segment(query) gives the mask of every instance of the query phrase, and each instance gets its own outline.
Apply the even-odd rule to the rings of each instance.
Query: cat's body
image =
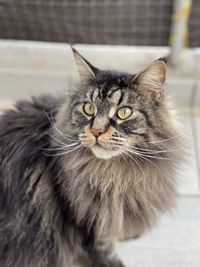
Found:
[[[76,139],[80,132],[80,127],[75,127],[77,122],[85,123],[85,118],[77,112],[78,108],[73,112],[74,106],[79,105],[76,98],[80,91],[80,87],[74,95],[61,99],[47,97],[35,99],[31,102],[19,102],[14,110],[7,112],[0,120],[0,239],[0,266],[9,267],[61,267],[70,266],[74,253],[83,250],[88,254],[92,267],[123,267],[121,261],[114,255],[114,243],[123,236],[139,234],[155,224],[158,214],[169,210],[173,207],[175,199],[175,183],[174,178],[175,168],[180,157],[180,152],[176,149],[179,144],[178,131],[171,112],[167,105],[155,104],[149,116],[142,105],[135,121],[138,130],[136,138],[144,138],[148,145],[140,150],[141,158],[134,154],[127,153],[114,155],[116,150],[109,151],[111,143],[105,144],[108,148],[107,152],[94,146],[94,151],[88,149],[93,141],[94,136],[86,141],[81,141],[85,145],[77,147],[81,144]],[[98,86],[99,94],[102,94],[100,104],[96,102],[96,106],[101,110],[100,105],[104,103],[103,111],[114,108],[106,104],[108,96],[118,102],[125,95],[126,91],[120,94],[116,88],[127,88],[130,81],[130,75],[112,73],[110,80],[105,83],[105,75],[94,83],[90,83],[89,87]],[[124,135],[115,130],[118,126],[114,124],[100,135],[111,132],[113,142],[122,142]],[[102,112],[100,122],[96,121],[96,116],[91,122],[100,125],[105,118]],[[83,84],[81,94],[85,96],[88,87]],[[96,139],[100,137],[93,125],[92,130]],[[131,131],[132,125],[122,125],[126,131]],[[147,136],[147,127],[151,127],[154,131]],[[84,134],[84,139],[88,130],[87,125]],[[92,98],[98,97],[92,91]],[[141,98],[144,105],[147,100]],[[141,103],[139,95],[136,100]],[[159,109],[159,117],[155,112]]]

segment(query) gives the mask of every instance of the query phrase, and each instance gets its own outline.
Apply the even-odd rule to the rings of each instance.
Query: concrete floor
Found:
[[[119,254],[126,264],[127,267],[200,267],[200,180],[198,175],[198,171],[200,162],[199,154],[200,148],[200,114],[199,109],[200,91],[199,89],[193,100],[194,107],[191,108],[191,95],[193,91],[194,77],[188,77],[184,79],[177,74],[177,78],[169,79],[167,89],[177,105],[181,115],[180,118],[185,126],[185,132],[190,142],[190,155],[186,164],[183,164],[178,175],[180,179],[178,191],[179,195],[177,199],[177,207],[172,214],[167,214],[162,217],[160,223],[152,232],[147,234],[139,239],[121,243],[118,247]],[[66,48],[53,45],[41,46],[43,45],[30,46],[25,44],[15,45],[13,43],[5,45],[0,42],[0,53],[1,57],[0,68],[0,109],[8,107],[11,102],[23,97],[27,98],[32,94],[36,95],[42,92],[57,94],[61,88],[63,90],[69,86],[69,77],[73,76],[74,70],[73,60],[71,56],[66,68],[72,66],[70,69],[71,73],[65,74],[64,66],[65,58],[63,54]],[[124,55],[120,57],[120,65],[122,69],[127,70],[126,59],[131,68],[130,57],[128,53],[131,49],[129,48]],[[102,66],[108,62],[114,66],[115,61],[119,65],[114,51],[109,61],[97,56],[97,59]],[[148,53],[147,57],[150,63],[152,58],[158,58],[163,55],[163,50],[166,54],[167,49],[161,50],[157,49],[159,54],[155,56],[155,51]],[[91,50],[94,59],[99,48],[96,47]],[[137,57],[138,66],[135,66],[135,69],[143,64]],[[200,89],[200,81],[195,78],[195,81]],[[100,54],[104,53],[106,49],[101,49]],[[195,59],[200,59],[200,52]],[[18,61],[18,57],[22,59],[24,60]],[[9,52],[7,57],[5,52]],[[87,54],[90,50],[86,49]]]
[[[150,233],[134,241],[125,242],[119,245],[119,254],[128,267],[170,267],[168,266],[177,267],[200,267],[200,197],[179,197],[176,211],[172,214],[163,216],[158,226]]]

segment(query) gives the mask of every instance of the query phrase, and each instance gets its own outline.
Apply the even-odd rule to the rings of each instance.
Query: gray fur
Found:
[[[80,84],[70,97],[59,99],[47,97],[33,99],[32,102],[18,102],[15,110],[9,111],[0,119],[0,231],[0,266],[9,267],[57,267],[72,266],[78,254],[85,253],[89,260],[88,264],[94,267],[123,267],[114,250],[115,244],[119,239],[130,238],[141,234],[148,229],[155,225],[160,214],[171,210],[175,204],[176,186],[175,173],[182,154],[182,139],[179,128],[164,91],[162,87],[165,80],[165,63],[161,60],[156,61],[144,71],[137,75],[106,71],[101,71],[95,68],[75,51],[74,52],[81,76]],[[129,106],[133,111],[131,117],[122,121],[117,116],[117,109],[124,106]],[[83,113],[83,105],[86,102],[94,103],[96,110],[95,115],[91,117]],[[98,138],[101,147],[96,145],[96,140],[90,129],[99,127],[105,131]]]

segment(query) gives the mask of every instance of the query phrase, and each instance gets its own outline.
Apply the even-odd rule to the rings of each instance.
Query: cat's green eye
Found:
[[[86,115],[91,116],[93,116],[94,115],[96,110],[94,105],[90,103],[85,103],[83,107],[83,109]]]
[[[117,113],[118,117],[122,120],[124,120],[128,118],[132,115],[132,109],[128,107],[123,107],[119,109]]]

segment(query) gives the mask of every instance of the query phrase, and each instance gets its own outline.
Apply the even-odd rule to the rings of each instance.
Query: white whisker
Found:
[[[153,162],[150,160],[146,158],[142,155],[136,152],[137,151],[129,150],[127,147],[126,150],[130,153],[137,155],[137,156],[145,161],[149,162],[150,163],[155,166],[155,167],[159,169],[158,165],[157,165]]]
[[[136,151],[132,149],[129,148],[129,150],[133,152],[133,153],[137,153],[137,155],[149,158],[163,160],[171,160],[175,161],[175,159],[174,158],[170,158],[161,156],[160,157],[158,156],[154,156],[152,152],[152,154],[145,153],[140,151]]]
[[[151,144],[155,144],[160,143],[167,142],[174,139],[179,138],[179,137],[184,135],[179,134],[177,135],[169,138],[168,138],[156,141],[148,142]]]
[[[125,154],[133,160],[139,168],[143,176],[145,175],[143,170],[142,169],[140,165],[135,158],[132,157],[127,151],[123,149],[123,153]]]
[[[76,142],[68,145],[66,145],[62,147],[58,147],[56,148],[57,147],[53,148],[42,148],[42,150],[50,151],[63,150],[67,148],[69,148],[75,146],[79,144],[80,143]]]
[[[46,111],[44,111],[46,116],[47,116],[48,119],[52,126],[65,140],[72,141],[76,141],[79,139],[74,139],[73,136],[68,136],[70,135],[65,134],[62,132],[57,128],[53,119],[52,112],[51,113],[51,119],[49,116]]]
[[[119,156],[121,156],[129,165],[130,167],[130,164],[126,158],[123,154],[123,152],[119,149],[117,149],[118,154],[119,152]]]
[[[72,141],[76,141],[78,140],[73,138],[75,137],[62,132],[55,126],[55,122],[52,114],[52,110],[51,113],[51,120],[54,128],[66,139]]]
[[[67,144],[63,142],[54,136],[49,133],[48,134],[48,135],[59,143],[63,145],[65,145]]]
[[[53,154],[49,154],[43,153],[47,156],[59,156],[66,155],[70,153],[75,151],[81,147],[81,145],[79,145],[74,148],[65,152],[57,153]]]
[[[170,149],[160,150],[146,149],[133,146],[129,146],[129,148],[132,148],[137,151],[146,153],[147,154],[151,154],[149,155],[154,154],[158,154],[163,153],[174,152],[182,148],[182,146],[180,146],[174,147]]]

